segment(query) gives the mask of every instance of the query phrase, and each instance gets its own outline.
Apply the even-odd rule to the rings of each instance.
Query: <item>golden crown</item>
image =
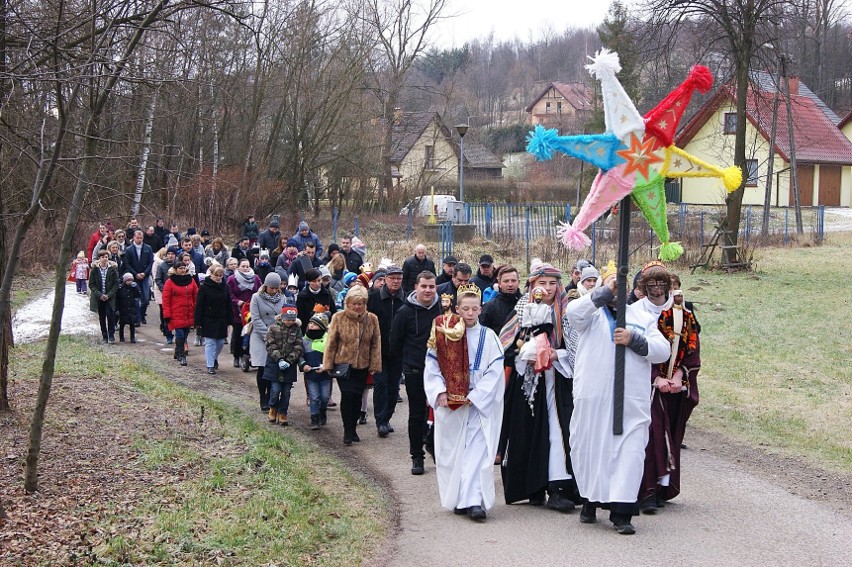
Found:
[[[479,287],[475,284],[467,283],[462,285],[458,288],[456,296],[460,297],[467,294],[477,295],[476,296],[481,299],[482,293]]]

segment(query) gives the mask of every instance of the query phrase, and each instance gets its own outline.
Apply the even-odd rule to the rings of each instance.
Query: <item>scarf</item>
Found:
[[[238,271],[234,272],[235,279],[241,291],[254,291],[255,279],[255,274],[253,270],[249,269],[249,272],[245,273]]]
[[[188,286],[192,280],[192,276],[188,274],[182,275],[174,274],[170,276],[170,278],[174,284],[183,287]]]
[[[259,291],[258,293],[262,299],[270,303],[277,303],[280,301],[281,295],[280,291],[274,294],[270,294],[265,291]]]

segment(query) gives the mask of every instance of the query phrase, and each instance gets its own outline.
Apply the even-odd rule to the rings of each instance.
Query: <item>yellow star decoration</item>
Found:
[[[652,164],[663,162],[663,159],[654,152],[654,148],[656,143],[656,138],[647,134],[644,137],[643,141],[640,141],[635,134],[631,134],[630,145],[628,149],[618,151],[617,154],[627,161],[624,171],[625,176],[635,171],[642,175],[647,181],[649,178],[649,168]]]

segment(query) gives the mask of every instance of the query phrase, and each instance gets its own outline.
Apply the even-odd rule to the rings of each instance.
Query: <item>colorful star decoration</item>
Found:
[[[658,155],[654,152],[654,148],[656,141],[651,137],[646,136],[644,140],[640,141],[635,134],[631,134],[629,149],[620,150],[615,153],[623,158],[627,161],[625,168],[625,175],[634,171],[639,173],[645,180],[649,180],[649,168],[652,164],[664,162],[663,158]]]
[[[706,67],[696,66],[691,69],[686,80],[643,117],[638,112],[616,77],[621,68],[617,54],[603,48],[586,68],[600,80],[607,133],[595,135],[560,136],[556,130],[547,130],[538,124],[528,137],[527,151],[540,160],[551,159],[553,151],[559,151],[597,166],[600,170],[585,201],[571,224],[563,223],[557,234],[565,245],[576,250],[583,250],[592,242],[583,231],[622,198],[629,195],[638,206],[661,241],[659,256],[662,261],[676,260],[684,252],[679,243],[670,241],[665,208],[665,178],[712,177],[720,178],[729,192],[737,189],[742,184],[742,171],[736,166],[723,168],[704,162],[672,144],[675,132],[694,91],[706,92],[712,86],[713,76]]]

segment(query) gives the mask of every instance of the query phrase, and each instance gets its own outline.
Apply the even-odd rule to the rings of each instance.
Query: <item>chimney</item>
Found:
[[[788,81],[788,86],[789,90],[788,91],[791,95],[795,96],[799,96],[799,77],[796,75],[790,75]]]

